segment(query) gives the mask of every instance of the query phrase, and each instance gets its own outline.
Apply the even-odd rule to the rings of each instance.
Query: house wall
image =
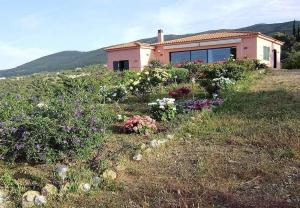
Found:
[[[257,45],[256,42],[256,37],[251,37],[247,38],[244,38],[240,40],[241,41],[237,43],[223,44],[204,46],[192,47],[187,47],[172,49],[167,49],[162,46],[158,46],[154,52],[155,58],[165,64],[169,64],[170,62],[170,54],[171,52],[175,52],[193,50],[210,49],[215,48],[232,47],[236,47],[237,49],[237,58],[240,59],[245,58],[249,58],[256,59],[256,54],[257,48],[256,50]]]
[[[140,51],[140,58],[141,66],[141,70],[146,66],[148,65],[151,60],[155,59],[154,54],[154,50],[152,49],[145,48],[141,48]]]
[[[109,69],[113,69],[113,61],[129,60],[129,66],[130,70],[140,71],[141,69],[141,56],[140,49],[138,48],[134,48],[130,49],[125,49],[119,50],[107,51],[107,64]]]
[[[257,37],[257,59],[261,61],[261,62],[266,64],[270,67],[273,67],[274,56],[273,51],[274,49],[277,50],[277,68],[281,68],[281,62],[280,58],[281,52],[281,46],[278,44],[265,39],[261,37]],[[270,47],[270,54],[269,61],[264,60],[263,57],[263,46]]]

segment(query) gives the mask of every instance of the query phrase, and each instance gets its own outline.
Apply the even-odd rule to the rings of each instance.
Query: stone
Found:
[[[100,185],[102,181],[100,177],[96,176],[95,175],[92,179],[92,186],[96,187]]]
[[[65,165],[59,165],[56,170],[56,172],[57,172],[59,177],[64,181],[64,179],[65,179],[67,175],[68,167]]]
[[[1,190],[0,188],[0,205],[8,201],[9,197],[8,191],[4,190]]]
[[[53,185],[51,184],[47,184],[42,188],[41,192],[43,196],[47,196],[56,195],[58,193],[58,189]]]
[[[167,134],[167,139],[171,140],[174,139],[174,135],[169,134],[168,136]]]
[[[117,177],[116,171],[115,173],[113,170],[107,170],[105,171],[104,171],[102,175],[103,179],[108,180],[115,180]]]
[[[41,205],[45,205],[47,202],[46,197],[42,195],[39,195],[35,197],[34,200],[34,204],[40,206]]]
[[[27,192],[23,194],[22,199],[22,208],[29,208],[34,206],[35,204],[35,197],[40,196],[40,193],[37,191],[27,191]]]
[[[158,141],[154,139],[155,140],[150,141],[150,146],[153,148],[155,148],[159,146],[159,145]]]
[[[137,155],[136,153],[133,157],[133,160],[137,161],[141,161],[142,160],[142,156],[139,152]]]
[[[85,191],[83,192],[87,192],[90,191],[91,187],[92,186],[88,183],[84,183],[80,184],[79,188],[80,186],[80,190]]]

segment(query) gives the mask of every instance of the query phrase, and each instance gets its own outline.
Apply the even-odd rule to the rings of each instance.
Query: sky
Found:
[[[295,20],[300,20],[300,0],[292,0],[203,0],[0,0],[0,69],[9,69],[46,55],[62,51],[69,50],[90,51],[114,44],[155,36],[158,29],[163,29],[166,34],[179,34],[192,33],[221,28],[232,29],[260,23],[275,23]]]

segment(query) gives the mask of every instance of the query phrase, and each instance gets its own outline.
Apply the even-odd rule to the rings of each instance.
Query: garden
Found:
[[[129,71],[118,73],[113,73],[101,66],[91,66],[83,69],[58,73],[38,74],[28,77],[17,77],[1,81],[0,92],[0,197],[0,207],[18,207],[55,206],[67,200],[74,200],[80,195],[93,198],[97,193],[108,192],[118,193],[126,190],[126,183],[118,179],[126,167],[126,160],[130,160],[138,164],[158,149],[163,148],[174,141],[193,137],[189,131],[176,131],[180,126],[198,116],[205,118],[211,116],[230,100],[233,94],[240,91],[239,84],[245,82],[255,75],[262,76],[265,72],[265,67],[255,60],[239,60],[229,59],[226,63],[220,64],[185,63],[180,68],[169,65],[162,65],[155,60],[143,71],[138,73]]]

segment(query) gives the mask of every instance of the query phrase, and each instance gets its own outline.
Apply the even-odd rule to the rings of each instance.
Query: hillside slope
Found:
[[[61,52],[46,56],[22,65],[12,69],[0,71],[0,77],[19,76],[42,72],[51,72],[58,71],[95,64],[104,64],[106,61],[106,56],[105,52],[103,48],[96,50],[87,52],[71,51],[67,51]],[[268,35],[278,32],[292,33],[292,29],[293,21],[289,22],[269,24],[258,24],[247,27],[236,29],[233,30],[242,31],[258,31]],[[191,34],[179,35],[166,35],[165,38],[166,40],[170,40],[187,36],[204,33],[208,33],[222,31],[226,30],[231,31],[228,29],[221,29],[219,30],[214,30]],[[142,39],[137,41],[148,43],[152,43],[156,42],[156,37],[152,37],[150,38]],[[300,25],[300,21],[297,21],[297,25]]]

